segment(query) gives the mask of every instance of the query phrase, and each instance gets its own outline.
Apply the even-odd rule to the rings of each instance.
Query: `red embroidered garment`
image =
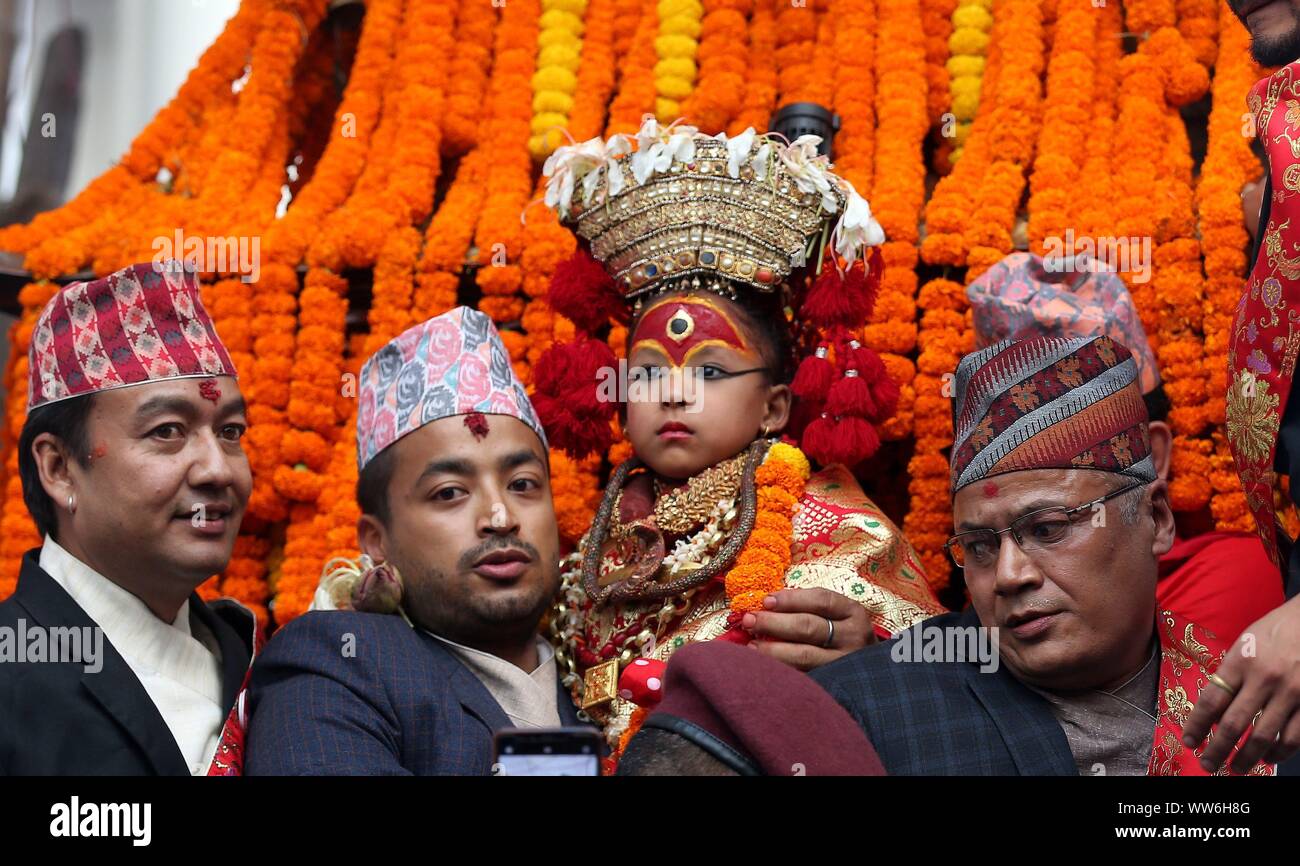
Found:
[[[1289,64],[1255,85],[1247,99],[1260,141],[1267,153],[1273,195],[1260,249],[1237,309],[1229,338],[1229,385],[1227,397],[1227,437],[1252,515],[1268,555],[1275,565],[1282,566],[1274,495],[1277,476],[1274,467],[1280,425],[1289,396],[1300,342],[1300,229],[1300,82],[1296,81],[1300,62]]]
[[[1210,632],[1169,611],[1163,611],[1158,615],[1157,630],[1161,646],[1161,670],[1157,688],[1158,711],[1148,775],[1167,776],[1207,776],[1198,762],[1205,745],[1189,750],[1181,742],[1182,731],[1193,710],[1195,700],[1223,659],[1228,645]],[[1277,766],[1260,762],[1247,775],[1275,775]],[[1229,765],[1238,751],[1235,746],[1224,766]],[[1223,768],[1214,775],[1237,775]],[[1216,731],[1212,731],[1206,743],[1213,739]]]

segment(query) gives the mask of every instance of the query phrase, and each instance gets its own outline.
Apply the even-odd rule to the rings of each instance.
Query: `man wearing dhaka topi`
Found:
[[[286,625],[269,643],[254,671],[250,689],[249,775],[487,775],[492,769],[494,732],[506,728],[544,728],[578,724],[576,710],[558,679],[555,652],[538,634],[539,621],[558,587],[558,537],[545,436],[492,321],[482,312],[460,307],[408,329],[369,358],[361,369],[357,434],[360,563],[339,559],[327,564],[312,610]]]
[[[194,590],[228,565],[253,482],[241,441],[247,422],[234,367],[201,301],[197,280],[177,262],[135,265],[98,280],[64,286],[45,306],[31,339],[28,412],[19,443],[19,469],[25,503],[45,541],[24,556],[15,594],[0,606],[0,775],[238,775],[242,766],[244,690],[257,626],[252,613],[230,599],[204,603]]]
[[[1205,775],[1208,771],[1272,775],[1274,764],[1252,761],[1231,742],[1227,743],[1228,768],[1202,766],[1207,746],[1186,746],[1184,733],[1198,690],[1218,683],[1226,646],[1206,630],[1156,603],[1158,560],[1174,543],[1174,522],[1166,485],[1154,466],[1146,413],[1133,357],[1128,349],[1104,335],[1002,342],[963,358],[955,377],[951,470],[956,534],[945,545],[965,576],[972,608],[930,619],[890,643],[870,647],[811,673],[859,721],[890,775]],[[993,631],[995,653],[974,658],[917,648],[927,643],[964,644],[984,630]]]

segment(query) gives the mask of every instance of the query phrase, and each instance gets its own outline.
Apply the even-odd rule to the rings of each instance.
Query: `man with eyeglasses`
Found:
[[[1226,645],[1175,612],[1157,610],[1157,559],[1173,544],[1174,524],[1165,481],[1157,477],[1135,362],[1128,349],[1106,336],[1009,340],[964,357],[955,375],[954,438],[950,459],[956,533],[945,546],[963,572],[972,602],[969,610],[928,619],[897,638],[826,665],[811,674],[859,721],[890,774],[1041,775],[1203,775],[1201,748],[1184,747],[1181,733],[1201,684],[1212,682]],[[964,637],[981,629],[995,630],[996,666],[955,651]],[[1272,764],[1229,767],[1235,773],[1272,774]],[[941,652],[902,653],[909,642],[936,646]]]

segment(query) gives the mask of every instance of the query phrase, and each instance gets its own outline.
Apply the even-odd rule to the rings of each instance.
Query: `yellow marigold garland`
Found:
[[[578,84],[577,77],[583,51],[584,16],[587,10],[588,0],[541,0],[543,10],[539,23],[537,69],[532,78],[533,94],[533,113],[529,149],[535,159],[542,159],[565,141],[562,130],[567,128]]]
[[[952,110],[956,123],[954,152],[951,159],[955,164],[968,137],[978,109],[992,21],[992,0],[960,0],[952,15],[952,31],[948,41],[950,56],[945,68],[948,73]]]
[[[679,117],[682,102],[693,91],[697,74],[696,59],[704,9],[699,0],[658,0],[657,7],[659,25],[654,44],[658,59],[654,69],[656,93],[655,114],[667,123]]]

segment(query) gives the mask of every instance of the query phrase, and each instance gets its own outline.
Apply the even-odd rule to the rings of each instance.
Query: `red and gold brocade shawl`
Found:
[[[1183,729],[1194,708],[1194,700],[1209,683],[1208,677],[1218,669],[1229,647],[1214,634],[1169,611],[1161,611],[1158,617],[1157,631],[1161,647],[1161,667],[1157,690],[1158,712],[1148,776],[1208,776],[1198,763],[1205,746],[1215,735],[1214,730],[1200,747],[1188,749],[1181,742]],[[1247,775],[1275,775],[1277,766],[1260,762]],[[1223,768],[1214,775],[1236,775]],[[1234,747],[1226,767],[1238,750]]]

